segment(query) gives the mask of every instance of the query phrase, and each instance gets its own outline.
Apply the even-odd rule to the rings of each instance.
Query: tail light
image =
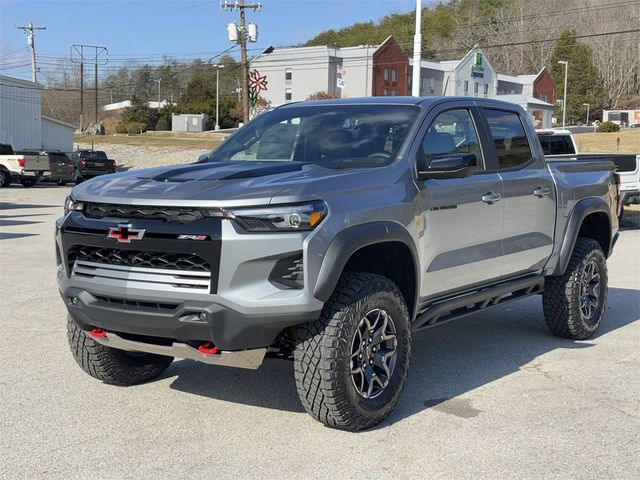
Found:
[[[620,175],[617,173],[613,173],[615,181],[617,196],[617,205],[616,216],[620,216],[621,213],[623,208],[623,196],[621,193],[620,187],[621,183]]]
[[[112,165],[112,170],[115,174],[117,171],[117,166],[115,162]]]
[[[23,156],[24,157],[20,157],[17,159],[19,167],[25,167],[25,157]]]
[[[83,160],[81,160],[78,165],[80,169],[85,169],[87,165],[85,161]]]

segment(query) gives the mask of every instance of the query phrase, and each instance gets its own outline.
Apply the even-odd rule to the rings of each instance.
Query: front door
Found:
[[[444,108],[429,115],[417,155],[424,155],[427,163],[436,155],[451,153],[470,153],[476,156],[479,171],[467,178],[418,180],[421,201],[422,223],[418,222],[419,247],[422,251],[424,268],[421,296],[422,300],[499,278],[501,271],[502,254],[503,190],[501,178],[496,172],[487,172],[477,127],[478,115],[467,108]]]

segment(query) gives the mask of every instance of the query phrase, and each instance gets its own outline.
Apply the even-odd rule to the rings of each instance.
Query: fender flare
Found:
[[[604,213],[609,220],[609,225],[611,225],[611,220],[609,207],[605,201],[600,198],[591,197],[582,200],[577,203],[571,213],[567,225],[562,242],[556,267],[552,273],[553,276],[561,275],[565,272],[577,240],[579,232],[585,218],[594,213]],[[611,244],[611,238],[607,239],[608,244],[605,252],[605,256],[609,255]]]
[[[344,268],[351,257],[354,253],[364,247],[385,242],[399,242],[408,247],[412,257],[416,282],[416,302],[418,296],[420,279],[417,250],[413,238],[403,225],[393,222],[380,221],[357,225],[341,231],[332,240],[324,256],[319,272],[313,293],[314,297],[324,302],[328,301],[336,286]]]

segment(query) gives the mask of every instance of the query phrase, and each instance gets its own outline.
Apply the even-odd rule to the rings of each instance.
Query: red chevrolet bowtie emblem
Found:
[[[133,240],[140,240],[143,238],[145,231],[144,229],[135,229],[130,225],[119,225],[116,227],[110,227],[107,237],[116,239],[120,243],[129,243]]]

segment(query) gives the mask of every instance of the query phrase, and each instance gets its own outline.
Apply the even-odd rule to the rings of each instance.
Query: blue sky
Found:
[[[42,69],[51,68],[53,56],[68,56],[71,44],[85,44],[105,46],[109,49],[110,65],[116,66],[127,58],[135,58],[141,63],[158,60],[163,53],[180,59],[207,58],[229,47],[225,24],[238,19],[238,13],[220,11],[218,0],[128,0],[103,1],[93,0],[54,0],[42,1],[20,0],[0,0],[0,74],[30,78],[30,66],[7,67],[28,61],[25,33],[14,26],[32,21],[36,25],[45,25],[47,29],[38,33],[36,39],[37,56],[42,56]],[[416,0],[262,0],[263,8],[259,13],[247,12],[248,18],[259,25],[259,42],[250,46],[257,51],[270,45],[283,46],[299,43],[328,28],[340,28],[358,21],[374,20],[393,12],[405,12],[413,9]]]

